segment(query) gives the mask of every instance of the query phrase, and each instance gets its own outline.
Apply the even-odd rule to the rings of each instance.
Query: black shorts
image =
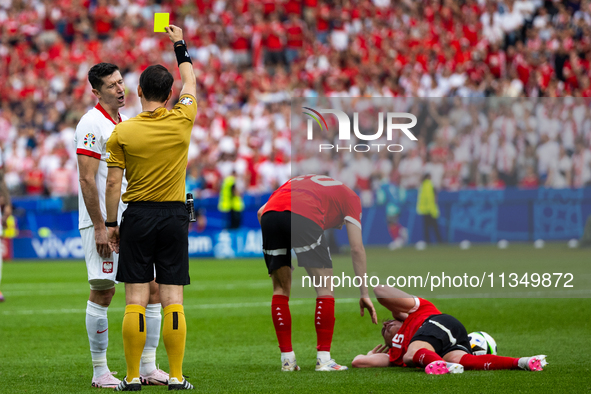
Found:
[[[438,355],[442,357],[449,352],[456,350],[461,350],[471,354],[471,347],[467,332],[463,324],[454,317],[446,314],[434,315],[427,318],[411,339],[411,343],[415,341],[425,341],[432,345]]]
[[[324,268],[332,268],[332,262],[327,240],[323,230],[320,226],[311,220],[300,215],[286,211],[280,212],[270,211],[263,214],[261,221],[263,244],[263,252],[269,274],[273,271],[285,266],[291,266],[291,248],[296,252],[299,267]]]
[[[129,204],[123,215],[120,226],[120,241],[119,262],[116,280],[125,283],[146,283],[154,280],[154,266],[156,271],[156,282],[160,284],[179,285],[186,285],[190,283],[189,272],[188,247],[188,233],[189,217],[184,202],[135,202]]]

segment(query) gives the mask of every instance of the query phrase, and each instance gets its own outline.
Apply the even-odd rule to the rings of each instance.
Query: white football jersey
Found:
[[[98,103],[97,106],[86,113],[80,120],[77,126],[74,139],[77,154],[89,156],[100,160],[99,167],[95,179],[99,197],[101,211],[104,221],[106,218],[106,207],[105,203],[106,185],[107,174],[108,170],[106,162],[107,155],[106,146],[108,140],[116,124],[107,112]],[[79,213],[79,229],[92,226],[93,224],[86,208],[79,182],[78,187]],[[121,222],[121,216],[127,205],[120,200],[118,215],[118,222]],[[126,191],[127,181],[124,175],[122,182],[122,194]],[[121,122],[129,118],[119,115]],[[78,176],[80,175],[78,167]]]

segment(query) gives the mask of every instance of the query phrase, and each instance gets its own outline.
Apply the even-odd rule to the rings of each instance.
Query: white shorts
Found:
[[[119,256],[113,252],[111,259],[103,259],[97,252],[96,247],[94,227],[92,226],[86,228],[80,229],[81,238],[85,256],[88,276],[88,280],[91,290],[107,290],[113,288],[117,282],[115,281],[116,276]]]

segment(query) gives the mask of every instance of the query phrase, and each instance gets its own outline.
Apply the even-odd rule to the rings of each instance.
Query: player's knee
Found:
[[[102,306],[109,306],[115,293],[114,282],[110,282],[112,287],[108,288],[108,284],[102,283],[95,284],[91,283],[91,295],[90,297],[91,301]]]
[[[461,358],[469,353],[457,350],[456,351],[452,351],[446,354],[443,358],[446,362],[456,363],[460,364]]]
[[[403,359],[404,364],[409,365],[413,365],[413,360],[414,354],[417,352],[414,350],[409,350],[404,354]]]

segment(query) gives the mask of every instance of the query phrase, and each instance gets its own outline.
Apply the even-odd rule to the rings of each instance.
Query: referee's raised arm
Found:
[[[196,79],[191,60],[189,56],[186,44],[183,38],[182,29],[174,25],[164,27],[170,39],[174,45],[174,49],[178,64],[182,83],[183,84],[180,95],[189,94],[196,98]]]

